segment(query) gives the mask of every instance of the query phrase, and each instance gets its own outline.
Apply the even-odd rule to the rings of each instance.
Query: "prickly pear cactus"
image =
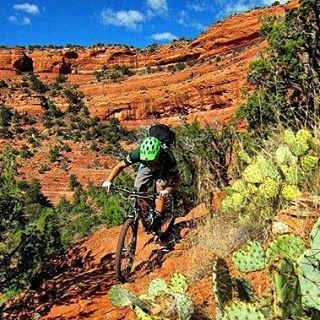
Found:
[[[256,161],[256,162],[260,169],[260,171],[263,177],[263,179],[270,178],[274,180],[278,180],[280,177],[279,173],[276,166],[273,165],[272,162],[267,160],[264,156],[258,155]]]
[[[263,181],[263,175],[258,164],[254,164],[247,166],[243,172],[243,176],[246,182],[251,183],[262,183]]]
[[[247,164],[251,164],[252,162],[252,160],[248,154],[248,153],[243,150],[240,150],[239,152],[238,150],[238,154],[239,158]]]
[[[301,289],[302,297],[302,306],[310,308],[314,308],[320,311],[320,272],[319,268],[320,262],[319,258],[316,258],[316,254],[320,252],[311,249],[306,251],[300,256],[298,260],[299,272],[299,280]]]
[[[231,196],[233,207],[235,210],[240,207],[245,203],[245,198],[242,194],[238,193],[236,193]]]
[[[172,294],[174,298],[177,309],[178,315],[178,319],[181,320],[186,320],[190,319],[193,314],[195,310],[193,301],[189,297],[184,294],[177,292],[173,292]]]
[[[301,192],[297,186],[295,185],[285,185],[283,189],[281,194],[282,194],[283,199],[290,201],[293,201],[297,199],[301,193]]]
[[[222,320],[266,320],[266,319],[262,313],[252,304],[243,302],[234,302],[229,306],[225,308],[225,312],[223,318],[222,316]]]
[[[290,319],[301,316],[304,314],[301,303],[301,294],[298,276],[296,275],[296,271],[294,266],[290,259],[279,258],[274,260],[272,264],[269,267],[271,275],[273,282],[273,287],[274,299],[273,303],[274,317],[277,319]]]
[[[308,155],[304,156],[300,159],[301,168],[305,174],[310,174],[317,166],[319,158],[314,156]]]
[[[301,156],[305,154],[309,150],[309,146],[307,142],[307,141],[304,140],[300,138],[295,138],[289,145],[290,151],[296,156]]]
[[[286,181],[288,185],[296,185],[300,182],[301,174],[300,169],[297,164],[293,164],[289,165],[281,165],[280,167],[285,177],[285,181]]]
[[[293,164],[297,162],[297,158],[292,154],[288,146],[280,146],[276,151],[276,161],[278,165],[289,165]]]
[[[320,217],[314,225],[310,234],[311,244],[311,249],[314,250],[315,256],[316,258],[320,260]]]
[[[246,193],[246,188],[247,190],[245,182],[243,180],[239,179],[240,180],[237,180],[233,183],[232,188],[232,189],[238,193],[242,194],[243,195],[247,194]]]
[[[266,319],[273,319],[273,310],[272,306],[273,302],[273,297],[269,295],[264,295],[258,300],[253,303],[254,306],[263,314]]]
[[[269,246],[266,252],[266,262],[268,265],[272,264],[274,260],[280,257],[291,259],[292,261],[296,261],[299,256],[303,253],[303,251],[307,249],[307,246],[303,240],[299,237],[292,234],[284,234],[286,235],[281,235],[276,238]]]
[[[223,212],[228,212],[229,210],[233,210],[233,205],[232,200],[230,196],[227,196],[226,198],[222,200],[220,207]]]
[[[266,198],[273,198],[277,196],[279,189],[279,185],[278,181],[274,180],[270,178],[266,178],[265,182],[260,185],[259,188],[259,193]]]
[[[114,285],[110,290],[108,294],[109,302],[110,300],[111,304],[117,307],[123,307],[132,305],[130,298],[132,294],[127,290],[120,285]]]
[[[224,306],[231,300],[232,296],[232,291],[233,285],[232,281],[227,264],[225,260],[221,258],[217,258],[214,262],[212,271],[213,285],[213,292],[217,306],[217,318],[221,317],[223,312]]]
[[[295,136],[294,132],[290,129],[286,129],[283,134],[283,139],[286,144],[289,145],[295,140]]]
[[[186,277],[181,273],[179,272],[177,272],[172,275],[169,286],[169,290],[180,293],[186,293],[187,289],[188,289],[188,285]]]
[[[237,269],[242,272],[250,272],[260,270],[264,268],[265,266],[264,251],[260,243],[256,241],[251,241],[253,242],[248,242],[243,248],[233,253],[232,259]]]
[[[155,297],[156,296],[162,293],[164,293],[168,292],[168,286],[165,280],[158,278],[152,280],[149,285],[148,294]]]
[[[308,143],[312,137],[312,135],[308,130],[304,129],[301,129],[297,132],[296,137],[296,138],[306,142]]]
[[[237,212],[244,206],[246,202],[246,198],[241,194],[236,192],[237,193],[234,193],[230,196],[228,196],[222,201],[221,206],[222,211],[225,212],[232,211]]]

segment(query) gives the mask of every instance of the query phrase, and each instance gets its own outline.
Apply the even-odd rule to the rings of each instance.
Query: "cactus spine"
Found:
[[[250,272],[260,270],[264,268],[265,267],[264,252],[264,251],[260,243],[256,241],[251,241],[253,242],[248,242],[243,248],[235,252],[232,257],[234,263],[238,270],[244,272]]]

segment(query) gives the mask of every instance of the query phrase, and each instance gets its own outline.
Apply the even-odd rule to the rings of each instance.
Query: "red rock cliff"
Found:
[[[59,73],[68,74],[68,81],[79,84],[81,91],[86,95],[86,103],[93,114],[106,118],[114,116],[120,119],[124,125],[135,127],[138,123],[143,124],[159,118],[163,121],[174,122],[183,115],[189,118],[197,118],[209,121],[223,120],[228,117],[241,102],[241,90],[246,84],[246,75],[249,63],[254,57],[266,47],[266,42],[261,40],[259,32],[261,18],[270,15],[283,15],[286,10],[298,6],[298,1],[294,0],[286,5],[256,10],[233,16],[210,27],[207,31],[191,42],[174,42],[168,45],[160,46],[152,50],[141,50],[124,47],[103,47],[87,49],[82,48],[70,49],[48,49],[40,50],[0,49],[0,78],[14,77],[15,70],[36,72],[44,79],[51,80]],[[109,80],[98,82],[94,76],[94,72],[105,67],[110,68],[117,64],[122,64],[127,66],[136,74],[126,79],[115,83]],[[20,110],[29,109],[37,112],[39,105],[36,101],[22,101],[11,96],[10,98],[2,97],[3,102]],[[184,63],[186,68],[181,71],[172,72],[170,68],[180,62]],[[147,67],[153,69],[153,73],[147,72]]]

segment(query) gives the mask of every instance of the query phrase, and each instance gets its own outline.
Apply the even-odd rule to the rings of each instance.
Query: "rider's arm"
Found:
[[[129,153],[127,156],[112,169],[107,179],[107,181],[111,182],[119,175],[122,170],[131,165],[139,161],[140,159],[140,148],[137,148]]]
[[[107,181],[111,182],[119,175],[122,170],[128,166],[124,160],[120,162],[114,167],[113,168],[109,174],[108,179],[107,177]]]

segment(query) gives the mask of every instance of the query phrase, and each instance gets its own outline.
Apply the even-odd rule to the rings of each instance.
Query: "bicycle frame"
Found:
[[[126,189],[113,186],[112,187],[111,191],[115,192],[120,190],[119,194],[122,199],[128,200],[131,202],[129,211],[126,217],[127,218],[133,218],[135,223],[139,219],[141,219],[144,223],[144,218],[142,215],[143,211],[139,205],[138,200],[139,199],[151,200],[153,204],[158,194],[159,193],[153,193],[141,192],[133,191]]]

